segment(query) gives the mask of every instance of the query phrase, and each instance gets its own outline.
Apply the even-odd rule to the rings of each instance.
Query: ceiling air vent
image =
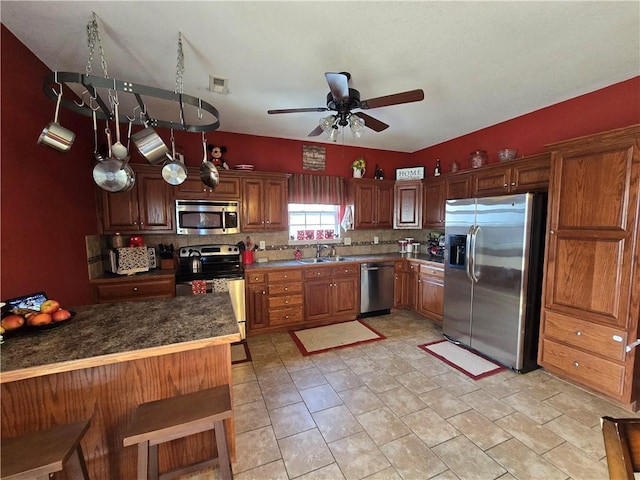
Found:
[[[228,79],[214,76],[210,74],[209,81],[209,91],[220,94],[229,94],[228,85]]]

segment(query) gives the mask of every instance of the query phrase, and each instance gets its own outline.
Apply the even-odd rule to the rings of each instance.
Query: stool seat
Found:
[[[219,463],[223,478],[232,478],[229,455],[224,424],[224,420],[232,417],[230,386],[226,384],[212,388],[158,400],[142,404],[137,407],[123,442],[124,447],[138,444],[138,479],[170,478],[200,468],[204,468]],[[163,475],[158,474],[158,464],[157,445],[169,441],[210,430],[214,430],[218,454],[218,458],[179,469]]]
[[[75,476],[68,478],[77,478],[80,473],[85,480],[89,478],[80,443],[90,424],[89,420],[81,422],[61,425],[44,430],[29,433],[16,437],[2,438],[1,442],[0,465],[0,472],[2,480],[48,479],[50,474],[61,472],[67,467],[75,472]]]

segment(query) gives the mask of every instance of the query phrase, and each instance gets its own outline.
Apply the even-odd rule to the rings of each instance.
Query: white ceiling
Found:
[[[422,102],[373,109],[366,112],[391,126],[380,134],[368,129],[361,139],[353,139],[347,128],[342,143],[378,149],[412,152],[633,77],[640,74],[640,1],[539,2],[333,1],[265,2],[235,1],[157,2],[131,1],[75,2],[1,1],[0,18],[3,24],[52,70],[85,73],[88,57],[86,26],[93,11],[97,15],[109,77],[173,91],[175,87],[178,32],[182,32],[185,61],[184,93],[199,97],[215,106],[221,113],[220,131],[302,140],[316,127],[323,113],[297,113],[267,116],[267,109],[324,107],[329,90],[323,72],[351,72],[351,87],[359,90],[363,100],[422,87],[426,95]],[[208,91],[209,74],[229,79],[230,94],[224,96]],[[102,76],[99,56],[93,62],[92,75]],[[329,141],[320,136],[313,141]]]

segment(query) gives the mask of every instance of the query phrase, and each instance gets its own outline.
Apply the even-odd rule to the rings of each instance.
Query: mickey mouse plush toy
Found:
[[[219,168],[223,168],[224,169],[229,170],[229,166],[226,161],[221,157],[227,151],[226,147],[222,146],[216,146],[209,144],[207,147],[208,152],[210,152],[212,158],[211,160],[214,165]]]

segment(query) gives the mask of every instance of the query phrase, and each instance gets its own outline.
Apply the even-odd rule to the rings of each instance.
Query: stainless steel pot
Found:
[[[219,182],[219,173],[215,165],[211,162],[207,161],[207,147],[206,140],[203,132],[203,162],[200,168],[200,174],[202,182],[207,186],[214,189],[218,186]]]
[[[53,122],[50,122],[43,130],[38,139],[37,144],[41,144],[52,148],[61,152],[65,152],[69,150],[75,139],[75,133],[65,128],[58,124],[58,119],[59,109],[62,97],[62,86],[60,86],[60,92],[58,96],[54,118]]]
[[[108,158],[96,164],[93,170],[93,174],[94,182],[102,189],[112,193],[124,193],[130,190],[135,183],[135,173],[128,163],[129,157],[126,158],[124,162],[116,158],[112,157],[111,144],[111,138],[109,129],[107,127],[106,131],[108,147]]]
[[[169,153],[169,150],[159,135],[155,131],[153,128],[147,126],[145,121],[145,126],[146,128],[130,136],[138,151],[150,164],[155,165],[161,164]]]
[[[168,183],[172,185],[180,185],[186,180],[187,174],[187,170],[184,164],[177,159],[175,152],[175,142],[173,136],[173,130],[171,134],[172,152],[172,156],[167,155],[170,161],[162,167],[162,178]]]

